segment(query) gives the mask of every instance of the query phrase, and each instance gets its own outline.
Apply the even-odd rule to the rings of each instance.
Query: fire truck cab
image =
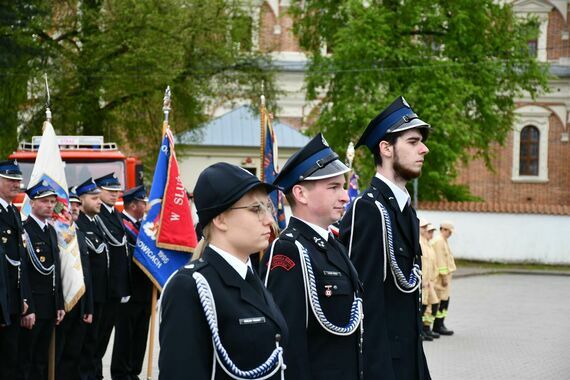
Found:
[[[114,172],[119,180],[123,185],[125,190],[143,184],[143,166],[139,158],[126,156],[118,150],[116,143],[104,142],[103,136],[58,136],[58,143],[64,165],[68,186],[74,186],[82,183],[90,177],[95,178]],[[34,136],[31,142],[21,142],[17,150],[8,157],[17,160],[23,175],[22,184],[24,188],[28,186],[41,140],[41,136]],[[20,204],[24,198],[21,194],[22,199],[15,199],[15,203]]]

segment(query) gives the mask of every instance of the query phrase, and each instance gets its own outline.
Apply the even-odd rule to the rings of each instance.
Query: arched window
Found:
[[[526,175],[539,176],[539,150],[540,134],[539,129],[534,126],[526,126],[521,130],[520,137],[519,171],[519,175]]]

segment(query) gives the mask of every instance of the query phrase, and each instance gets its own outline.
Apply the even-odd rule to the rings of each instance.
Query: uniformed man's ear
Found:
[[[304,205],[308,204],[308,199],[307,201],[306,193],[307,189],[299,184],[295,184],[297,185],[294,185],[291,191],[295,199],[295,201],[299,204],[304,204]]]
[[[212,219],[211,223],[218,229],[222,231],[226,231],[228,230],[228,226],[226,222],[224,213],[221,213]]]
[[[380,156],[385,157],[392,158],[394,149],[394,145],[384,140],[382,140],[379,144],[379,150]]]

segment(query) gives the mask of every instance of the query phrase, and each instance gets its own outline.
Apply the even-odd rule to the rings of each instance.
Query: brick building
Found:
[[[461,169],[458,182],[469,186],[472,193],[484,200],[487,205],[482,207],[486,211],[498,211],[503,208],[491,206],[506,203],[513,204],[514,209],[540,211],[535,205],[570,205],[570,151],[568,126],[570,118],[570,53],[568,1],[524,0],[512,1],[516,13],[523,17],[531,15],[540,19],[540,33],[537,39],[529,42],[529,49],[536,54],[538,60],[550,63],[554,79],[550,80],[550,91],[534,101],[528,97],[517,100],[517,120],[504,145],[492,147],[496,157],[493,161],[493,170],[489,170],[480,160],[473,161],[468,166]],[[260,49],[271,54],[279,70],[277,81],[284,94],[278,101],[281,111],[278,116],[284,122],[299,128],[306,126],[316,115],[316,104],[307,102],[303,88],[304,71],[307,61],[292,32],[293,21],[287,13],[290,1],[271,0],[257,2],[259,12],[256,16],[259,21],[258,45]]]

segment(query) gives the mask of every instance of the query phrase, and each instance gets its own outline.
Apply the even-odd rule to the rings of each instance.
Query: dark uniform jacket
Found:
[[[385,379],[394,380],[430,379],[430,377],[419,334],[421,327],[420,306],[421,302],[419,289],[411,293],[403,293],[396,287],[389,263],[384,262],[384,246],[381,215],[374,201],[379,201],[387,210],[391,220],[394,250],[396,261],[408,280],[414,263],[420,265],[419,224],[415,211],[407,205],[401,213],[396,199],[389,187],[378,178],[374,177],[370,186],[363,194],[361,199],[357,202],[354,226],[351,225],[353,206],[344,216],[341,222],[340,239],[348,248],[352,232],[352,244],[351,259],[358,272],[364,288],[364,331],[364,367],[365,379],[381,380]],[[385,264],[387,276],[383,281]]]
[[[35,220],[31,216],[24,222],[23,226],[29,237],[32,247],[28,250],[26,257],[27,265],[29,269],[29,281],[32,293],[35,309],[36,318],[43,319],[50,319],[56,317],[56,311],[64,309],[64,305],[60,273],[61,269],[56,230],[50,225],[46,223],[47,231],[43,231]],[[48,269],[53,263],[55,272],[55,279],[53,274],[46,275],[41,273],[31,261],[37,259],[37,265],[42,265]],[[33,251],[33,256],[29,251]]]
[[[4,254],[5,255],[3,246],[4,245],[0,244],[0,325],[6,325],[10,324],[10,311],[8,299],[8,287],[9,285],[7,268],[6,267],[7,265]]]
[[[79,302],[80,308],[80,315],[82,316],[85,314],[93,314],[94,307],[93,302],[93,291],[89,257],[89,249],[86,242],[84,232],[76,229],[77,238],[79,249],[82,268],[85,287],[85,293],[81,298]]]
[[[7,274],[7,292],[9,308],[9,314],[15,315],[20,315],[23,310],[23,300],[26,300],[29,307],[28,312],[32,314],[34,307],[30,287],[29,287],[27,262],[23,259],[26,255],[22,239],[23,230],[19,212],[14,205],[9,205],[6,211],[0,204],[0,242],[5,250],[1,260],[5,260],[5,267]],[[18,280],[18,268],[12,265],[8,262],[7,257],[12,260],[21,262],[20,269],[20,277]],[[11,321],[14,323],[19,323],[19,321]]]
[[[325,240],[312,228],[298,219],[291,217],[288,226],[280,235],[273,248],[271,264],[268,268],[269,252],[264,255],[261,267],[262,279],[266,279],[266,273],[269,268],[267,287],[283,312],[289,328],[290,336],[289,349],[285,356],[287,365],[286,378],[291,379],[341,379],[346,380],[359,378],[360,366],[359,330],[348,336],[339,336],[325,330],[318,322],[306,298],[299,253],[294,241],[298,241],[308,250],[314,274],[320,303],[327,319],[337,326],[347,326],[355,292],[359,292],[360,288],[357,273],[346,255],[344,248],[334,239]]]
[[[109,236],[105,236],[109,252],[110,261],[109,284],[109,292],[111,298],[120,298],[132,295],[131,294],[130,257],[127,245],[119,246],[113,246],[110,242]],[[119,213],[116,209],[111,214],[106,207],[102,204],[99,217],[114,238],[117,242],[122,242],[125,235],[122,219],[119,215]]]
[[[146,274],[142,271],[138,265],[133,262],[130,263],[131,270],[132,294],[129,302],[139,302],[150,303],[152,296],[152,283]],[[134,223],[128,216],[121,212],[121,215],[127,238],[129,249],[129,253],[132,260],[141,223],[140,221]]]
[[[199,261],[195,261],[178,271],[169,281],[164,290],[161,306],[159,376],[160,380],[211,379],[213,364],[213,350],[212,337],[198,294],[195,280],[192,276],[194,272],[198,272],[206,278],[212,290],[217,313],[220,339],[230,358],[241,370],[248,370],[258,367],[267,359],[275,348],[276,333],[281,335],[280,345],[287,351],[287,342],[288,332],[286,323],[271,295],[262,285],[258,278],[260,290],[263,290],[263,297],[230,266],[218,253],[208,247]],[[215,367],[215,379],[231,379],[217,363]],[[279,371],[270,379],[280,379]]]
[[[93,303],[102,303],[108,300],[109,265],[108,260],[108,255],[105,249],[100,254],[90,248],[88,248],[89,265],[92,289]],[[102,245],[105,241],[102,232],[96,222],[90,220],[82,211],[76,222],[78,229],[84,236],[86,245],[90,245],[96,249]]]

